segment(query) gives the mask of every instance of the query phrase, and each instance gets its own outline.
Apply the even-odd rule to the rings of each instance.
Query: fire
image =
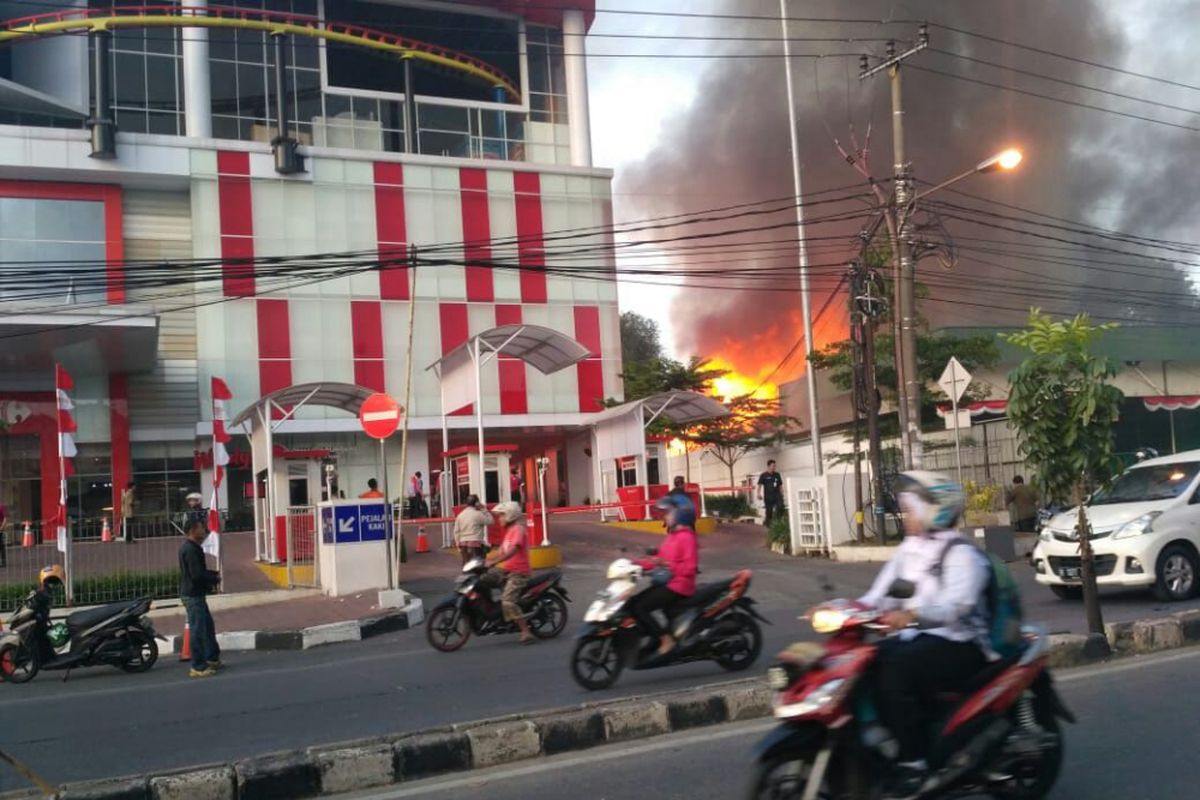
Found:
[[[721,358],[713,358],[709,363],[709,367],[716,370],[727,370],[727,375],[712,381],[711,388],[713,396],[726,401],[746,395],[765,400],[778,398],[778,388],[776,384],[763,380],[770,376],[771,367],[767,367],[759,375],[748,375],[737,371],[731,363]]]

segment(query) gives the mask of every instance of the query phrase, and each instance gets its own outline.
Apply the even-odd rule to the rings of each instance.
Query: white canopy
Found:
[[[678,390],[661,393],[613,407],[597,413],[592,420],[592,425],[619,418],[629,414],[635,414],[640,409],[645,425],[663,416],[675,424],[687,424],[726,416],[730,413],[728,408],[714,398],[695,392]]]
[[[238,414],[230,424],[230,429],[235,429],[253,417],[255,409],[270,404],[279,407],[302,405],[310,405],[336,408],[357,416],[362,403],[375,392],[370,389],[353,384],[333,382],[319,382],[296,385],[275,391],[261,398]]]
[[[471,338],[431,365],[430,370],[446,362],[455,362],[462,359],[462,355],[468,352],[477,340],[484,345],[483,350],[517,358],[531,365],[544,374],[551,374],[583,360],[592,354],[582,344],[567,335],[549,328],[536,325],[512,324],[492,328]]]

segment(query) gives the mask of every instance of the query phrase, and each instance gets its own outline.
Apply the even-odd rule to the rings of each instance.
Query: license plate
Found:
[[[1060,577],[1065,580],[1081,580],[1081,567],[1064,567],[1060,569]]]

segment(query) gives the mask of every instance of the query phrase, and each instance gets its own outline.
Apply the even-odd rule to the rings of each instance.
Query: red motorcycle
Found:
[[[929,715],[928,772],[919,790],[900,795],[889,791],[888,784],[898,746],[879,722],[870,674],[879,648],[870,640],[889,631],[880,621],[882,613],[854,601],[836,600],[817,607],[810,616],[815,632],[831,635],[824,645],[800,642],[779,655],[767,678],[776,693],[774,715],[782,722],[756,747],[756,772],[748,795],[751,800],[882,800],[888,798],[915,800],[983,795],[1024,800],[1043,798],[1055,784],[1064,755],[1059,720],[1075,721],[1055,691],[1047,665],[1049,642],[1043,629],[1023,626],[1021,652],[988,665],[972,682],[964,694],[944,694]],[[908,581],[896,581],[888,595],[901,599],[911,597],[914,587]]]

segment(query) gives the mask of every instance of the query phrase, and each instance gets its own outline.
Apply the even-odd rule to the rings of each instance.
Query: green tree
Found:
[[[659,327],[653,320],[633,312],[625,312],[620,315],[620,329],[623,361],[625,365],[646,363],[663,357]]]
[[[684,441],[707,449],[728,469],[730,486],[736,485],[735,465],[751,451],[778,444],[784,440],[796,420],[781,414],[778,400],[754,398],[748,394],[724,402],[731,412],[728,416],[707,420],[673,432]]]
[[[1020,452],[1034,469],[1034,481],[1045,497],[1062,502],[1072,498],[1078,507],[1077,528],[1080,543],[1082,586],[1090,634],[1103,636],[1104,628],[1096,587],[1093,554],[1084,500],[1090,491],[1109,482],[1122,468],[1115,452],[1115,428],[1124,394],[1110,382],[1117,372],[1114,362],[1091,353],[1091,344],[1117,325],[1092,325],[1087,314],[1058,322],[1034,308],[1026,330],[1001,336],[1004,340],[1030,353],[1009,375],[1010,390],[1007,413],[1021,437]]]
[[[707,393],[712,381],[723,376],[727,372],[709,367],[709,361],[694,356],[686,363],[664,358],[655,358],[645,362],[626,362],[623,373],[624,393],[626,401],[644,398],[666,391],[691,391]]]

